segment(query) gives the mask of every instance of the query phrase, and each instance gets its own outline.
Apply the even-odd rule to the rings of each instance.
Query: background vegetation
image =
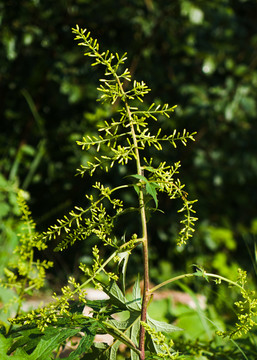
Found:
[[[0,192],[1,244],[1,259],[11,252],[16,240],[14,226],[18,226],[16,216],[18,212],[13,193],[18,185],[30,194],[30,206],[38,227],[43,230],[58,216],[83,200],[84,193],[91,185],[89,177],[82,180],[75,176],[74,169],[89,160],[93,154],[81,151],[74,142],[86,134],[92,134],[94,126],[112,116],[112,108],[101,109],[95,101],[96,93],[95,83],[98,76],[82,58],[80,49],[74,44],[71,28],[77,24],[92,31],[105,48],[122,53],[127,50],[131,74],[136,73],[137,80],[144,80],[153,91],[146,97],[149,103],[161,101],[178,105],[175,115],[168,121],[163,121],[163,131],[171,132],[174,127],[180,130],[184,128],[198,133],[195,143],[171,153],[164,148],[165,157],[174,161],[181,160],[183,166],[182,177],[192,197],[199,199],[196,208],[199,220],[195,236],[183,252],[175,248],[174,237],[177,231],[175,211],[163,202],[166,212],[163,221],[153,225],[151,232],[153,248],[151,258],[152,278],[163,280],[168,273],[191,267],[193,263],[207,265],[207,270],[214,270],[226,276],[236,276],[237,265],[247,270],[255,284],[255,238],[257,231],[256,202],[257,149],[256,145],[257,45],[256,0],[218,0],[214,1],[164,0],[100,0],[62,0],[57,2],[34,0],[10,1],[0,1],[0,96],[1,100],[0,113],[1,122],[0,141]],[[67,274],[72,273],[82,251],[74,250],[73,254],[56,255],[56,269],[60,281],[66,280]],[[135,256],[135,261],[140,268],[140,263]]]

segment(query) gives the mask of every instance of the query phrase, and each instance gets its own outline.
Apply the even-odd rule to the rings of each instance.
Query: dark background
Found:
[[[136,0],[90,0],[56,1],[24,0],[20,1],[2,0],[0,7],[0,172],[7,185],[15,183],[30,193],[29,205],[40,230],[44,230],[59,217],[68,212],[74,205],[83,203],[84,194],[89,191],[92,181],[89,177],[75,177],[76,169],[90,159],[91,154],[82,151],[75,143],[84,135],[96,133],[96,126],[111,115],[110,111],[96,102],[98,81],[101,70],[92,68],[73,38],[71,30],[76,24],[91,31],[103,48],[120,53],[128,52],[127,66],[138,81],[144,80],[152,90],[145,100],[149,103],[159,102],[179,105],[173,117],[160,123],[164,133],[172,133],[173,129],[197,131],[196,141],[185,148],[181,145],[177,150],[165,146],[163,153],[155,154],[156,158],[169,163],[182,160],[180,179],[186,186],[190,199],[198,199],[196,206],[198,221],[195,235],[183,252],[175,246],[179,218],[176,213],[176,205],[161,198],[161,207],[166,211],[156,224],[153,216],[151,232],[151,256],[152,280],[166,276],[167,272],[188,267],[195,263],[207,264],[208,270],[219,270],[222,275],[233,274],[237,265],[244,267],[254,276],[255,256],[255,235],[257,231],[256,202],[257,149],[256,145],[257,125],[256,97],[257,93],[257,5],[256,1],[230,0],[201,1],[177,0],[172,1]],[[82,253],[86,254],[91,250],[87,243],[67,254],[57,256],[56,270],[61,278],[74,271]],[[14,215],[12,207],[6,207],[7,200],[2,192],[0,208],[2,239],[6,230],[7,219]],[[103,174],[101,181],[109,183],[108,175]],[[140,268],[140,258],[135,257]]]

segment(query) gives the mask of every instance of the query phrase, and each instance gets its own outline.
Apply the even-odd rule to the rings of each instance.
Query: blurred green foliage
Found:
[[[80,202],[91,183],[89,177],[83,180],[74,176],[76,167],[90,159],[91,153],[81,152],[74,142],[87,133],[92,134],[95,123],[99,123],[112,116],[113,109],[100,110],[95,102],[97,75],[81,57],[81,53],[74,43],[71,28],[77,24],[92,31],[105,47],[120,53],[128,52],[131,74],[135,73],[153,89],[148,98],[149,102],[157,102],[159,98],[172,104],[178,104],[175,117],[162,123],[163,132],[168,132],[175,127],[179,130],[185,128],[198,132],[196,142],[184,149],[173,152],[164,148],[165,158],[170,161],[182,160],[183,170],[182,176],[192,197],[199,199],[197,206],[199,221],[197,234],[187,249],[187,257],[176,248],[173,240],[176,233],[176,213],[163,198],[161,207],[166,211],[162,221],[152,226],[152,242],[155,249],[151,254],[154,276],[163,271],[159,264],[170,262],[177,266],[189,266],[193,263],[204,263],[227,276],[230,271],[234,273],[236,261],[250,272],[254,269],[248,250],[253,255],[256,230],[256,211],[257,195],[256,186],[257,166],[256,127],[257,65],[257,25],[256,18],[257,4],[255,0],[221,0],[211,1],[193,0],[121,0],[117,1],[105,0],[62,0],[54,3],[48,0],[26,0],[18,1],[6,0],[0,3],[0,96],[1,100],[0,115],[1,122],[0,141],[0,172],[6,179],[18,181],[19,185],[31,193],[31,208],[40,228],[45,228],[56,217]],[[6,213],[8,205],[1,200],[0,214]],[[67,271],[71,271],[73,262],[70,258]]]
[[[0,277],[3,278],[4,274],[4,270],[13,255],[14,251],[18,244],[19,240],[19,236],[23,231],[23,223],[20,218],[21,212],[17,202],[17,182],[8,180],[0,173]],[[15,292],[11,289],[1,287],[0,296],[0,303],[6,304],[9,300],[15,296]],[[7,320],[8,316],[10,316],[10,311],[5,312],[1,311],[0,314],[0,323]]]
[[[3,276],[3,270],[12,254],[14,249],[18,243],[18,235],[21,231],[21,221],[19,221],[20,211],[17,202],[17,184],[6,180],[0,173],[0,245],[1,249],[0,254],[0,275]]]

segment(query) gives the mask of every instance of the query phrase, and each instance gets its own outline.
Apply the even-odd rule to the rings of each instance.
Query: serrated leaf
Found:
[[[131,310],[138,311],[138,299],[127,300],[118,286],[116,282],[113,281],[110,287],[109,288],[105,287],[104,288],[105,293],[111,298],[113,304],[117,306],[122,310]]]
[[[42,338],[41,339],[38,344],[36,348],[30,356],[30,359],[37,360],[49,360],[49,357],[56,348],[64,341],[68,338],[72,336],[74,336],[78,333],[78,329],[64,329],[60,330],[59,328],[51,328],[55,330],[56,331],[52,331]]]
[[[138,312],[139,310],[139,303],[138,299],[134,299],[129,301],[127,299],[126,304],[126,308],[130,311],[132,310]],[[141,303],[140,305],[140,310],[141,308]]]
[[[91,307],[95,312],[99,312],[101,309],[106,308],[109,303],[109,299],[107,300],[87,300],[86,302],[87,306]],[[83,304],[81,312],[80,310],[79,312],[80,307],[78,307],[78,311],[76,312],[82,313],[83,308],[84,308],[85,304]]]
[[[147,323],[158,332],[162,332],[169,333],[177,331],[181,331],[184,330],[174,325],[166,323],[166,322],[159,321],[152,319],[148,314],[147,317]]]
[[[68,356],[67,360],[75,360],[80,358],[79,356],[83,354],[88,352],[92,345],[93,344],[96,333],[96,327],[94,332],[94,330],[91,326],[89,329],[84,329],[83,331],[87,333],[81,338],[77,348]]]
[[[133,174],[135,175],[130,175],[128,176],[133,177],[137,179],[142,180],[147,183],[148,181],[146,177],[142,175],[138,174]]]
[[[35,327],[31,329],[29,329],[25,328],[24,331],[22,327],[20,327],[22,328],[17,330],[19,335],[15,337],[15,341],[12,345],[9,350],[9,352],[13,352],[17,349],[19,348],[23,348],[27,351],[29,351],[35,348],[42,337],[43,335],[41,331]]]
[[[6,339],[1,333],[0,336],[0,353],[2,354],[6,354],[8,350],[11,345],[13,340],[9,338],[10,339]]]
[[[68,338],[77,334],[79,330],[78,329],[62,328],[60,331],[60,327],[48,327],[43,334],[37,328],[31,329],[27,329],[19,331],[19,336],[15,339],[15,343],[10,347],[9,352],[15,352],[15,354],[19,354],[22,350],[23,359],[38,360],[48,360],[53,351],[63,342]],[[26,353],[33,351],[30,355]]]
[[[134,312],[134,311],[129,313],[129,317],[127,320],[121,321],[113,319],[109,320],[108,319],[108,323],[112,324],[113,325],[120,330],[124,330],[128,329],[131,325],[139,319],[141,315],[141,313],[137,311],[138,312]]]
[[[107,295],[111,298],[113,303],[120,307],[122,309],[127,309],[126,304],[126,299],[122,292],[116,283],[116,282],[113,281],[110,287],[104,287],[104,290]]]
[[[5,357],[1,357],[1,360],[9,359],[11,356],[12,360],[30,360],[34,359],[32,358],[22,349],[17,349],[17,351],[13,354],[9,356]]]
[[[8,355],[7,354],[8,351],[11,345],[13,340],[11,338],[7,339],[1,334],[0,335],[0,350],[1,360],[6,360],[10,359],[11,356],[13,360],[29,360],[31,359],[29,355],[22,349],[18,349],[16,352],[16,354]]]

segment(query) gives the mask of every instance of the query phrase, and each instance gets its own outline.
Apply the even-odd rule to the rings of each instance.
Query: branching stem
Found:
[[[153,293],[164,286],[174,282],[188,277],[201,276],[198,271],[194,273],[189,273],[180,275],[173,278],[171,278],[157,285],[149,290],[150,295],[151,294]],[[223,281],[235,286],[241,289],[241,290],[245,290],[244,289],[238,282],[235,282],[229,279],[219,275],[211,273],[207,273],[205,271],[202,275],[207,281],[209,277],[217,279],[219,281]]]
[[[149,270],[148,247],[148,243],[147,224],[146,217],[145,204],[143,190],[140,186],[139,195],[139,203],[141,219],[142,229],[143,260],[144,270],[143,295],[141,315],[141,321],[146,323],[147,313],[147,307],[149,300],[150,296],[149,291]],[[141,165],[139,149],[133,122],[132,114],[131,113],[130,108],[127,102],[124,90],[119,78],[116,73],[112,73],[116,79],[121,91],[123,95],[126,110],[128,118],[130,123],[130,127],[134,145],[135,151],[135,157],[138,175],[143,175],[143,169]],[[145,328],[140,324],[139,346],[140,354],[140,359],[143,360],[145,359]]]

